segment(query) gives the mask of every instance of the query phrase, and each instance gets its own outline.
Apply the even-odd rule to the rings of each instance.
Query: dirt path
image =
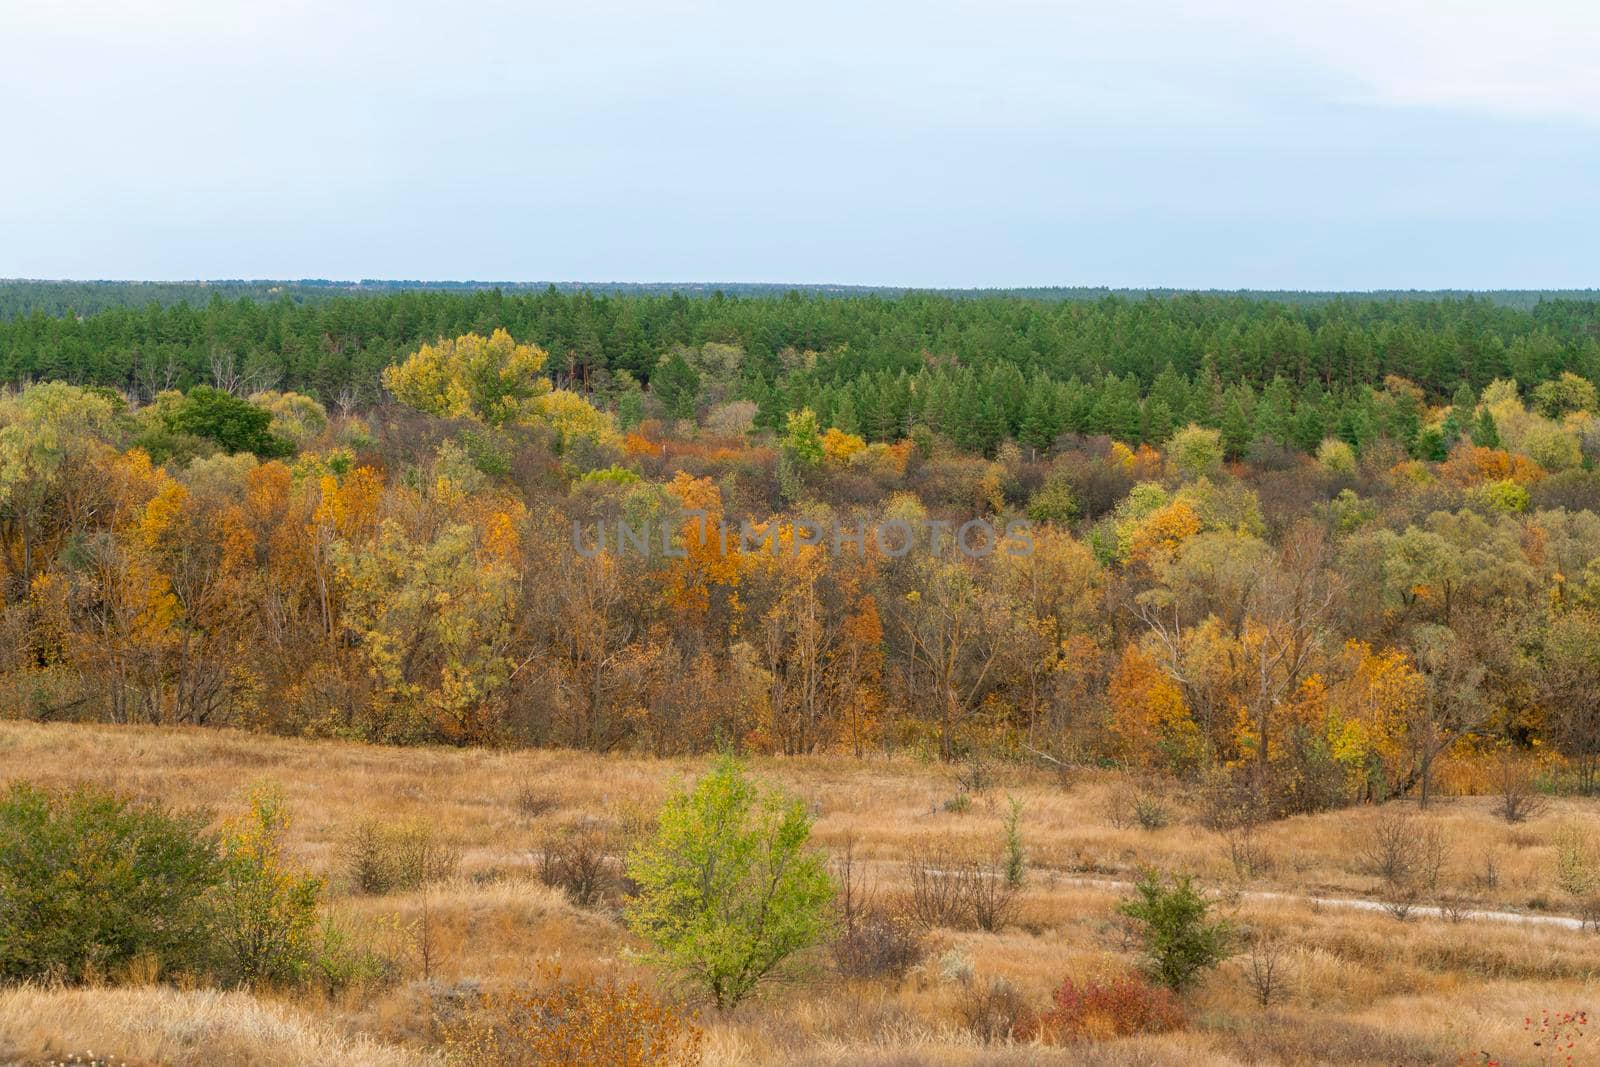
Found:
[[[1315,906],[1383,912],[1391,910],[1385,903],[1369,899],[1329,897],[1264,890],[1243,890],[1239,895],[1252,899],[1308,903]],[[1500,922],[1550,926],[1581,931],[1586,925],[1582,919],[1569,916],[1533,914],[1493,910],[1463,909],[1458,917],[1460,921]],[[1134,883],[1124,880],[1082,877],[1057,873],[1057,881],[1071,884],[1125,890],[1133,888]],[[1445,910],[1437,906],[1415,904],[1406,912],[1406,917],[1417,916],[1445,918]]]

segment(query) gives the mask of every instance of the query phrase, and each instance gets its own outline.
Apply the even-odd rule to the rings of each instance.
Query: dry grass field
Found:
[[[1022,803],[1019,825],[1030,869],[1014,908],[997,930],[935,929],[926,958],[901,981],[843,981],[819,957],[806,974],[724,1014],[700,1008],[706,1064],[1475,1064],[1600,1063],[1600,1031],[1575,1037],[1569,1050],[1535,1044],[1543,1012],[1599,1011],[1600,937],[1552,923],[1414,913],[1407,917],[1329,902],[1382,897],[1366,857],[1385,811],[1363,808],[1274,822],[1245,843],[1202,828],[1191,797],[1159,797],[1149,830],[1127,817],[1139,785],[1114,772],[990,768],[991,781],[956,804],[958,769],[901,759],[828,757],[756,761],[754,773],[803,797],[815,815],[815,841],[837,855],[847,844],[882,898],[904,892],[909,856],[957,858],[997,846],[1012,796]],[[41,1064],[71,1058],[130,1064],[304,1063],[421,1064],[444,1062],[438,1020],[462,991],[533,977],[540,962],[558,961],[566,974],[617,974],[655,983],[612,903],[580,908],[537,877],[538,846],[556,827],[596,818],[625,840],[665,795],[706,763],[599,757],[575,752],[406,749],[279,739],[226,731],[0,723],[0,778],[59,785],[88,781],[173,804],[233,812],[246,785],[266,778],[281,784],[292,812],[291,848],[297,861],[328,879],[332,909],[376,949],[399,961],[399,979],[339,995],[222,992],[149,982],[108,989],[0,989],[0,1063]],[[1125,973],[1137,959],[1116,905],[1141,865],[1193,872],[1254,945],[1277,944],[1282,994],[1264,1009],[1253,992],[1249,949],[1223,965],[1189,999],[1186,1026],[1170,1033],[1057,1046],[983,1043],[962,1022],[962,990],[1001,976],[1040,1008],[1064,978]],[[1448,849],[1436,898],[1459,899],[1469,908],[1543,915],[1574,914],[1557,885],[1556,830],[1565,824],[1594,839],[1600,820],[1596,805],[1563,799],[1514,827],[1494,816],[1489,798],[1443,798],[1428,814]],[[380,895],[353,892],[343,848],[354,826],[369,818],[426,820],[461,857],[451,877],[421,890]],[[426,915],[426,975],[417,931]]]

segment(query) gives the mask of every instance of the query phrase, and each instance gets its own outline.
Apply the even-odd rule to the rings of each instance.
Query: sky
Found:
[[[1299,289],[1592,287],[1600,284],[1600,4],[1550,1],[1344,0],[1338,4],[983,0],[769,3],[338,0],[0,0],[0,92],[7,103],[0,181],[0,276],[47,278],[356,278],[843,283],[935,287],[1083,285]]]

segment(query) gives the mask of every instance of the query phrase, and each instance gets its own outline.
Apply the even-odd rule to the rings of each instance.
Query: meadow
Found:
[[[808,953],[800,969],[729,1012],[684,999],[703,1031],[703,1064],[1395,1064],[1596,1062],[1600,1036],[1566,1026],[1573,1047],[1552,1058],[1545,1017],[1596,1010],[1594,933],[1547,923],[1473,917],[1472,908],[1546,917],[1573,913],[1557,884],[1559,827],[1600,830],[1593,803],[1560,798],[1518,825],[1499,817],[1497,796],[1440,796],[1419,816],[1412,801],[1293,817],[1261,826],[1248,843],[1203,828],[1196,796],[1112,770],[1004,764],[953,766],[911,758],[827,756],[754,759],[754,776],[801,799],[814,818],[813,845],[853,862],[850,880],[886,901],[909,901],[915,874],[990,853],[1002,839],[1014,798],[1027,867],[1022,887],[993,929],[930,927],[902,977],[844,978],[825,945]],[[393,969],[380,981],[354,983],[340,991],[196,988],[126,973],[80,988],[25,983],[0,991],[0,1059],[7,1063],[448,1063],[451,1011],[479,990],[531,980],[541,968],[636,979],[678,1005],[680,995],[641,962],[642,945],[618,918],[619,884],[582,906],[540,877],[542,849],[560,827],[601,826],[619,849],[667,796],[707,767],[706,758],[654,759],[575,752],[386,747],[198,729],[0,722],[0,777],[64,788],[89,782],[140,798],[227,815],[251,782],[278,782],[292,819],[287,839],[292,861],[327,879],[326,907]],[[1027,1009],[1042,1009],[1062,980],[1124,975],[1137,967],[1135,945],[1116,908],[1138,868],[1191,871],[1240,933],[1232,957],[1187,997],[1181,1027],[1167,1032],[1047,1043],[985,1032],[971,1001],[1001,978]],[[1445,847],[1439,883],[1408,915],[1312,900],[1389,900],[1369,860],[1383,820],[1400,814],[1437,829]],[[370,823],[428,825],[449,869],[415,888],[375,894],[352,884],[352,832]],[[1261,1005],[1261,970],[1270,962],[1277,985]]]

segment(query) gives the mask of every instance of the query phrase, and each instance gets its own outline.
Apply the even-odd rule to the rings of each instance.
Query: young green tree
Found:
[[[735,1006],[786,964],[794,954],[822,940],[835,890],[822,855],[808,848],[811,820],[800,801],[774,793],[761,793],[735,757],[725,755],[688,791],[671,798],[663,808],[654,837],[638,846],[628,858],[628,872],[639,888],[626,910],[630,927],[654,946],[654,962],[705,992],[720,1009]]]
[[[780,439],[779,462],[778,472],[781,489],[786,499],[796,500],[803,490],[807,479],[820,467],[824,455],[817,417],[811,409],[806,408],[787,414],[785,431]]]
[[[1473,444],[1480,447],[1495,448],[1501,447],[1501,439],[1493,416],[1487,408],[1482,408],[1472,426],[1470,437]]]
[[[221,837],[221,878],[214,891],[213,910],[216,920],[217,947],[225,973],[242,984],[271,983],[291,984],[306,980],[318,956],[317,924],[322,882],[316,877],[291,870],[285,862],[283,836],[290,822],[281,793],[275,786],[258,785],[248,793],[249,814],[225,823]]]
[[[1195,985],[1204,972],[1215,967],[1228,957],[1233,932],[1226,920],[1208,921],[1211,904],[1195,887],[1190,876],[1182,875],[1167,880],[1154,870],[1145,870],[1135,885],[1135,896],[1124,901],[1119,910],[1142,925],[1141,935],[1145,946],[1145,966],[1152,979],[1180,994]]]

